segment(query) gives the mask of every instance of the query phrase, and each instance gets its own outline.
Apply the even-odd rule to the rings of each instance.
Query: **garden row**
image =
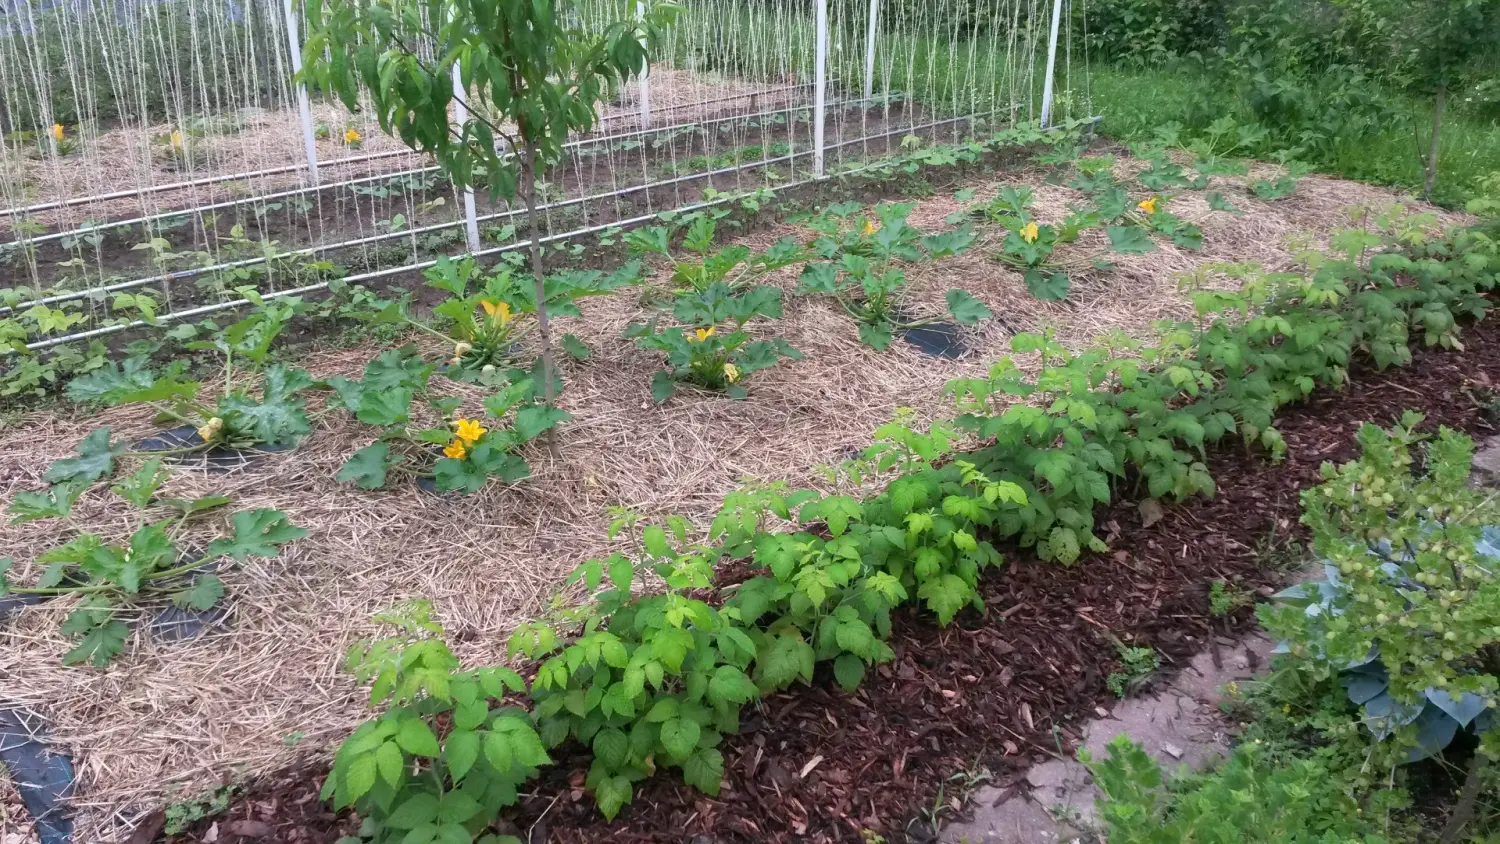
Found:
[[[532,680],[499,665],[461,671],[423,604],[407,606],[385,618],[398,632],[350,652],[351,669],[372,684],[371,702],[382,710],[341,747],[324,791],[339,806],[355,806],[375,841],[468,841],[485,832],[523,784],[552,760],[548,750],[572,741],[593,751],[585,785],[607,817],[629,802],[637,782],[669,766],[706,794],[717,794],[723,775],[722,736],[737,731],[744,706],[764,695],[812,679],[817,664],[829,664],[839,685],[856,689],[869,669],[893,658],[888,643],[892,609],[907,603],[923,607],[946,626],[965,607],[983,608],[976,589],[979,573],[1002,560],[997,546],[1016,542],[1064,565],[1104,543],[1094,534],[1094,509],[1134,485],[1150,497],[1183,498],[1215,488],[1203,461],[1205,447],[1235,437],[1278,456],[1282,443],[1271,422],[1276,408],[1343,381],[1354,355],[1366,356],[1381,367],[1408,362],[1411,329],[1428,345],[1456,346],[1459,318],[1482,316],[1497,278],[1493,241],[1475,230],[1389,249],[1360,232],[1336,236],[1331,252],[1301,274],[1243,271],[1244,291],[1200,293],[1200,321],[1178,326],[1158,347],[1126,343],[1073,354],[1045,336],[1018,336],[1015,351],[1040,355],[1042,370],[1031,376],[1006,359],[986,378],[952,384],[963,415],[922,432],[898,421],[882,429],[863,460],[845,467],[851,482],[894,476],[878,495],[866,498],[756,485],[731,494],[701,542],[681,517],[643,526],[626,519],[613,527],[630,549],[583,565],[573,574],[591,597],[553,620],[525,625],[512,636],[511,654],[536,661]],[[1460,678],[1455,689],[1487,702],[1494,686],[1468,662],[1494,643],[1493,631],[1478,623],[1444,642],[1414,685],[1390,683],[1392,697],[1401,701],[1441,670]],[[1462,565],[1403,600],[1437,605],[1456,589],[1475,589],[1479,568]],[[712,592],[716,563],[744,560],[752,577]],[[1409,722],[1388,732],[1403,749],[1419,743]],[[957,451],[965,432],[979,437],[978,449]]]
[[[527,363],[543,315],[577,317],[585,298],[632,289],[655,308],[652,318],[628,327],[625,336],[665,357],[667,366],[652,382],[653,397],[666,402],[680,383],[742,399],[752,373],[801,354],[780,338],[756,338],[750,323],[782,316],[783,290],[760,282],[779,269],[801,267],[797,295],[832,298],[856,321],[863,342],[883,351],[896,334],[936,319],[907,311],[907,267],[979,247],[1023,271],[1038,296],[1065,296],[1074,264],[1106,272],[1109,251],[1138,255],[1156,249],[1151,232],[1196,247],[1202,234],[1166,209],[1171,189],[1206,186],[1207,175],[1189,176],[1162,155],[1127,183],[1112,177],[1113,158],[1082,158],[1070,139],[1048,154],[1054,167],[1090,198],[1057,224],[1037,221],[1029,188],[1011,188],[948,219],[949,230],[925,235],[906,221],[912,205],[882,205],[870,213],[857,203],[837,204],[804,221],[816,236],[806,243],[787,236],[762,252],[714,242],[720,216],[697,214],[623,235],[632,252],[667,264],[647,286],[639,259],[612,273],[568,270],[546,278],[541,309],[532,285],[518,281],[510,264],[485,272],[473,260],[443,261],[428,273],[429,286],[442,297],[428,318],[416,313],[412,298],[367,301],[361,312],[367,323],[423,332],[453,349],[446,363],[426,359],[415,344],[382,352],[364,367],[363,377],[316,379],[304,370],[275,360],[274,342],[305,306],[295,299],[262,300],[245,290],[256,306],[250,315],[192,347],[219,362],[212,383],[190,376],[185,360],[156,369],[139,357],[105,365],[68,383],[68,396],[82,403],[146,406],[173,428],[137,444],[118,442],[101,428],[80,442],[77,455],[46,472],[47,489],[19,494],[8,510],[15,521],[70,518],[76,502],[90,487],[114,476],[119,457],[142,464],[116,491],[138,509],[137,530],[121,547],[86,529],[60,548],[38,556],[36,570],[3,588],[24,600],[79,594],[89,596],[63,628],[78,643],[64,662],[104,665],[122,650],[129,632],[116,610],[170,598],[182,609],[208,613],[224,590],[211,568],[221,555],[197,527],[204,513],[229,503],[217,495],[194,502],[159,502],[152,497],[172,466],[218,466],[258,451],[294,448],[311,433],[317,413],[336,414],[370,428],[372,440],[349,456],[337,479],[374,490],[403,477],[438,492],[474,493],[493,480],[511,484],[528,477],[527,448],[571,417],[555,404],[562,378],[544,376],[546,357]],[[991,317],[987,306],[957,288],[945,297],[953,319],[969,325]],[[277,510],[253,513],[262,533],[299,534]],[[479,413],[465,409],[462,382],[490,391]],[[591,354],[583,341],[570,333],[560,347],[580,359]],[[181,511],[172,523],[155,522],[151,514],[164,503]],[[306,398],[318,389],[328,396],[324,411],[310,411]],[[184,543],[210,549],[208,556],[176,552]],[[1001,145],[1027,140],[1011,131],[996,136]],[[979,157],[982,144],[945,154]],[[131,553],[136,544],[157,549],[151,554]],[[1153,190],[1138,201],[1129,188]],[[1092,229],[1096,243],[1077,242]]]

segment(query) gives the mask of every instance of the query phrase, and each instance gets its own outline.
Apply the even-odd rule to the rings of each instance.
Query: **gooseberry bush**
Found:
[[[1326,581],[1294,587],[1280,594],[1281,607],[1261,613],[1269,628],[1286,640],[1283,646],[1303,669],[1321,677],[1338,676],[1374,738],[1399,750],[1409,762],[1443,750],[1460,731],[1471,731],[1481,739],[1481,752],[1492,759],[1500,753],[1500,543],[1500,510],[1491,491],[1468,484],[1474,444],[1468,437],[1443,427],[1433,439],[1415,432],[1422,415],[1408,412],[1390,431],[1368,423],[1359,431],[1360,459],[1338,466],[1324,464],[1322,485],[1303,493],[1303,522],[1311,528],[1314,551],[1325,560]]]

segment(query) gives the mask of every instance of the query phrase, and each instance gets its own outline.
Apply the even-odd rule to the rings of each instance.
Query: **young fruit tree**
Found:
[[[530,235],[530,262],[534,277],[545,401],[550,407],[555,401],[556,371],[544,290],[544,271],[536,193],[539,172],[560,160],[569,133],[590,131],[599,105],[614,96],[620,84],[646,69],[650,51],[680,7],[671,3],[624,0],[617,21],[597,30],[585,30],[569,0],[306,0],[311,27],[304,48],[304,81],[337,95],[350,110],[360,109],[360,89],[365,90],[381,127],[417,151],[431,153],[456,188],[487,186],[493,198],[521,199],[525,204]],[[464,119],[458,122],[450,112],[456,103]],[[549,435],[549,448],[557,457],[557,446]]]

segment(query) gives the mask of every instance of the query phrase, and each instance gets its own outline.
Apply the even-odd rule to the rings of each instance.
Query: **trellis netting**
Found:
[[[410,284],[441,255],[503,253],[525,245],[519,210],[481,195],[466,204],[429,161],[380,131],[371,118],[292,81],[305,11],[286,0],[0,0],[0,279],[0,342],[9,346],[3,395],[32,389],[42,370],[24,363],[46,349],[78,362],[103,353],[99,340],[118,333],[185,338],[243,300],[244,286],[272,296],[319,291],[335,279],[372,284]],[[625,86],[590,134],[573,139],[541,185],[546,235],[553,249],[575,249],[578,238],[741,192],[803,183],[889,153],[913,135],[925,142],[960,139],[977,125],[1002,126],[1039,118],[1052,18],[1081,19],[1083,10],[1049,0],[705,0],[687,3],[645,79]],[[1057,49],[1057,88],[1086,87],[1087,72],[1074,74],[1069,25]],[[585,28],[624,13],[623,4],[586,0],[576,8]],[[1059,118],[1087,100],[1060,97]]]

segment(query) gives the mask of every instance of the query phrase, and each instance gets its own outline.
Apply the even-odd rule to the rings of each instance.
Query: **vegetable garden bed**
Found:
[[[1208,463],[1220,486],[1217,497],[1166,507],[1161,517],[1147,526],[1134,501],[1122,501],[1099,514],[1111,549],[1064,568],[1023,555],[984,580],[982,590],[990,615],[965,614],[952,627],[940,628],[916,612],[899,613],[891,641],[897,656],[854,695],[845,695],[820,673],[816,687],[775,695],[746,717],[741,734],[724,747],[726,782],[716,800],[666,777],[654,778],[614,822],[605,822],[576,786],[588,759],[567,757],[533,788],[513,823],[534,842],[655,842],[866,841],[862,830],[877,831],[893,841],[932,841],[931,819],[950,817],[983,770],[1001,787],[1021,780],[1033,763],[1059,753],[1071,757],[1079,725],[1112,699],[1103,680],[1119,667],[1108,636],[1157,649],[1169,674],[1223,635],[1234,635],[1255,625],[1248,608],[1217,620],[1208,611],[1208,584],[1219,579],[1249,592],[1279,587],[1300,556],[1299,492],[1319,484],[1319,466],[1357,457],[1355,434],[1363,421],[1392,425],[1409,408],[1426,414],[1425,431],[1447,426],[1479,438],[1500,432],[1473,398],[1473,386],[1500,383],[1500,325],[1486,320],[1465,333],[1465,351],[1418,351],[1411,366],[1380,371],[1364,365],[1352,372],[1349,390],[1321,392],[1277,416],[1287,446],[1286,461],[1278,465],[1236,448],[1216,450]],[[282,841],[328,841],[351,828],[348,818],[331,815],[314,797],[328,769],[316,763],[269,775],[240,797],[225,815],[196,824],[181,840],[197,840],[213,822],[228,831],[238,819],[268,822]]]
[[[872,430],[907,406],[924,420],[952,413],[941,391],[951,378],[982,377],[1016,333],[1052,326],[1065,344],[1079,346],[1112,329],[1146,337],[1154,320],[1192,315],[1172,276],[1210,262],[1255,260],[1276,268],[1291,264],[1290,238],[1306,228],[1321,243],[1351,205],[1385,203],[1390,196],[1367,187],[1309,177],[1287,198],[1266,204],[1235,192],[1243,217],[1210,210],[1208,198],[1183,191],[1173,212],[1203,229],[1201,252],[1164,242],[1154,254],[1115,256],[1113,271],[1078,274],[1069,300],[1051,303],[1030,296],[1022,274],[990,259],[1004,229],[962,256],[908,266],[910,315],[935,316],[952,306],[947,291],[963,289],[993,315],[961,333],[971,353],[957,360],[934,359],[899,341],[882,353],[862,346],[856,324],[825,298],[793,298],[796,270],[777,270],[764,280],[787,295],[786,316],[767,330],[804,354],[757,374],[744,403],[685,389],[661,407],[651,401],[651,382],[663,359],[619,337],[652,310],[631,288],[586,302],[564,329],[588,340],[591,355],[565,365],[563,462],[528,452],[534,477],[516,487],[491,484],[467,499],[433,495],[408,482],[370,493],[333,480],[340,467],[373,433],[344,414],[318,415],[306,442],[291,453],[268,454],[231,475],[175,472],[166,491],[183,499],[225,494],[240,508],[275,507],[311,534],[271,560],[249,560],[223,575],[231,596],[229,624],[212,636],[184,645],[134,638],[110,670],[86,672],[57,664],[70,645],[58,631],[64,607],[30,609],[0,630],[0,670],[7,700],[44,711],[79,767],[80,840],[104,840],[174,793],[198,794],[225,776],[309,770],[368,713],[354,681],[338,669],[344,647],[373,630],[366,619],[400,599],[430,598],[465,663],[495,663],[510,629],[543,611],[566,571],[583,559],[610,554],[608,507],[624,504],[648,518],[682,512],[704,523],[742,477],[817,487],[818,465],[838,462],[869,445]],[[1221,568],[1184,565],[1179,539],[1191,520],[1247,513],[1245,503],[1295,483],[1256,459],[1221,457],[1220,499],[1177,509],[1148,530],[1118,512],[1098,520],[1118,557],[1070,568],[1022,563],[985,582],[992,615],[972,632],[896,615],[898,657],[855,697],[819,688],[775,696],[747,714],[747,735],[726,752],[727,787],[716,802],[659,778],[646,783],[618,827],[592,827],[592,802],[556,797],[573,766],[559,765],[535,791],[548,801],[523,805],[525,823],[540,817],[558,835],[680,835],[683,830],[748,840],[853,840],[862,826],[895,833],[953,770],[972,766],[972,748],[1000,749],[1018,760],[1055,746],[1046,729],[1098,697],[1112,652],[1089,639],[1102,629],[1145,636],[1171,657],[1190,652],[1202,636],[1205,577],[1264,578],[1250,549],[1264,523],[1222,525],[1222,544],[1200,543]],[[129,443],[161,432],[146,408],[122,407],[75,420],[44,412],[20,417],[0,439],[0,485],[6,498],[37,487],[47,462],[67,455],[88,430],[103,424]],[[1039,170],[1003,184],[976,184],[963,200],[937,198],[918,203],[909,224],[935,235],[971,205],[1049,174]],[[28,562],[63,538],[55,521],[0,527],[6,553]],[[300,363],[319,378],[357,377],[379,347],[313,353]],[[95,494],[80,499],[75,518],[103,532],[124,523],[120,502]],[[1300,418],[1323,444],[1340,443],[1318,402],[1289,411],[1281,427],[1290,447]],[[1374,376],[1394,384],[1430,385],[1455,359],[1435,352],[1414,367]],[[1051,184],[1037,187],[1034,212],[1054,224],[1080,192]],[[792,222],[753,236],[746,245],[762,251],[784,236],[807,239],[812,232]],[[1397,392],[1370,398],[1382,410],[1422,404]],[[1489,335],[1479,332],[1463,365],[1483,365]],[[486,391],[470,383],[452,388],[471,407]],[[1433,415],[1473,424],[1460,401]],[[419,353],[438,360],[452,350],[426,342]],[[654,268],[656,285],[669,286],[670,269]],[[1064,642],[1041,636],[1065,629],[1075,634]],[[243,805],[264,812],[264,795]]]

